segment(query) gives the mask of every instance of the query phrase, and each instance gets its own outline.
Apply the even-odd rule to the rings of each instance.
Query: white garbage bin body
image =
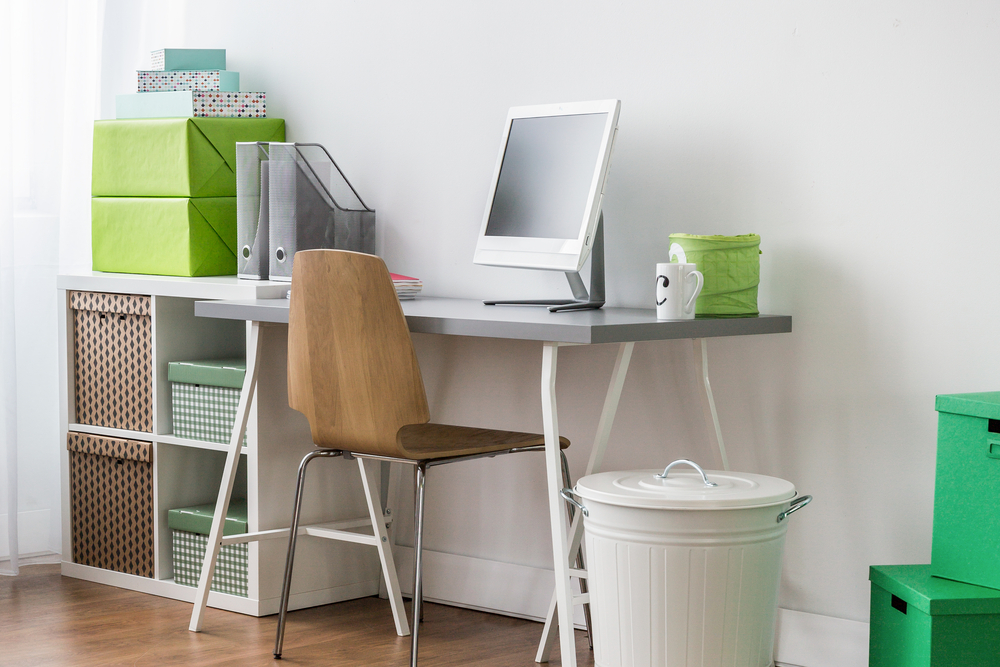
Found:
[[[783,544],[788,522],[778,515],[808,503],[808,498],[795,499],[795,487],[788,481],[759,475],[713,471],[705,473],[713,486],[706,485],[700,472],[670,472],[667,478],[657,478],[654,470],[603,473],[582,478],[575,488],[589,514],[584,520],[595,660],[596,667],[771,667]]]

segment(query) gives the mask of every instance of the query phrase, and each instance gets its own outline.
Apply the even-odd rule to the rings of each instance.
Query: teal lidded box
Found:
[[[870,567],[871,599],[869,667],[1000,667],[1000,591],[934,577],[929,565],[892,565]]]
[[[172,533],[172,550],[174,579],[175,583],[188,586],[197,586],[205,556],[215,508],[215,503],[191,507],[168,510],[168,525]],[[248,546],[246,542],[221,546],[210,590],[247,598]],[[242,534],[248,532],[247,509],[246,500],[233,498],[223,526],[223,535]]]
[[[171,387],[173,434],[177,437],[228,444],[232,433],[246,369],[245,361],[241,359],[226,360],[182,361],[168,363],[168,377]]]
[[[1000,392],[937,395],[935,407],[938,412],[938,435],[931,568],[933,575],[967,583],[1000,589]]]

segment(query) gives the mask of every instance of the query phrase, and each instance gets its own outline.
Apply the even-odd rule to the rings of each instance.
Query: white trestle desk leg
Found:
[[[391,550],[395,548],[396,542],[396,529],[398,510],[399,489],[402,471],[404,464],[387,462],[383,464],[389,467],[388,485],[386,495],[386,507],[385,514],[389,520],[389,524],[387,528],[388,546]],[[384,576],[380,580],[379,595],[380,599],[388,599],[388,590]]]
[[[210,586],[221,545],[223,533],[224,520],[227,514],[237,469],[241,458],[242,444],[249,416],[249,409],[256,387],[258,364],[261,349],[260,322],[252,322],[247,347],[246,372],[238,406],[215,510],[189,627],[189,631],[200,632],[202,628],[204,611],[207,604]]]
[[[567,539],[567,518],[560,492],[562,488],[562,471],[560,454],[559,433],[556,399],[556,377],[558,342],[544,342],[543,347],[541,378],[541,396],[547,484],[552,535],[556,601],[562,663],[563,667],[577,667],[573,619],[573,597],[569,573],[569,553]]]
[[[634,346],[633,342],[621,343],[610,381],[585,475],[589,475],[598,471],[602,465],[614,419],[616,414]],[[554,594],[544,626],[541,640],[536,655],[535,661],[541,663],[549,661],[552,646],[556,636],[556,595]],[[582,513],[576,512],[569,533],[568,554],[565,564],[568,568],[575,561],[583,535]],[[543,369],[543,416],[545,386]],[[555,375],[553,366],[553,389]],[[569,616],[572,623],[572,610]],[[564,657],[563,664],[567,664]]]
[[[728,471],[730,469],[714,398],[709,379],[707,341],[703,339],[692,339],[696,361],[700,355],[701,367],[700,381],[703,391],[703,405],[707,411],[706,418],[714,428],[717,445],[720,453],[723,469]]]
[[[386,530],[385,521],[378,492],[379,487],[374,477],[374,471],[380,469],[375,461],[366,463],[364,458],[356,458],[358,463],[366,498],[384,578],[398,635],[405,636],[410,634],[405,610],[402,599],[390,541]]]

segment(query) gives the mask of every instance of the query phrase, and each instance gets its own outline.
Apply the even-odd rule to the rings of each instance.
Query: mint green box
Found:
[[[159,71],[172,70],[226,70],[226,49],[181,49],[167,48],[151,52],[151,70]]]
[[[182,117],[239,118],[249,118],[260,119],[266,117],[266,94],[262,92],[182,90],[178,91],[143,92],[116,95],[116,120]]]
[[[168,526],[172,532],[172,557],[175,583],[197,587],[205,555],[216,503],[168,510]],[[248,543],[222,545],[218,558],[210,590],[243,597],[248,597]],[[246,499],[232,499],[223,527],[223,536],[248,533],[247,508]]]
[[[1000,391],[936,396],[938,435],[931,568],[933,575],[967,583],[1000,589]]]
[[[1000,667],[1000,591],[934,577],[930,565],[892,565],[870,567],[871,596],[869,667]]]

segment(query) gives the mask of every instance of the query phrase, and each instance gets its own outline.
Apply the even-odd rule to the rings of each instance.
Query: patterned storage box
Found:
[[[198,361],[172,362],[168,364],[168,379],[171,383],[172,411],[174,436],[179,437],[228,444],[233,429],[245,373],[245,362],[241,360],[208,360]]]
[[[70,291],[70,306],[73,312],[75,403],[77,423],[147,432],[152,432],[152,359],[150,297],[143,296]]]
[[[147,577],[153,577],[153,504],[152,447],[150,443],[69,432],[67,444],[70,463],[71,535],[73,562],[85,565]]]
[[[137,74],[137,92],[191,91],[195,90],[235,92],[239,92],[239,72],[220,70],[148,71],[139,70]]]
[[[168,524],[172,532],[172,546],[174,582],[188,586],[197,586],[207,547],[215,503],[193,507],[176,509],[168,511]],[[220,551],[210,590],[247,598],[248,543],[224,545]],[[245,500],[232,499],[223,530],[224,535],[247,533],[247,512]]]

